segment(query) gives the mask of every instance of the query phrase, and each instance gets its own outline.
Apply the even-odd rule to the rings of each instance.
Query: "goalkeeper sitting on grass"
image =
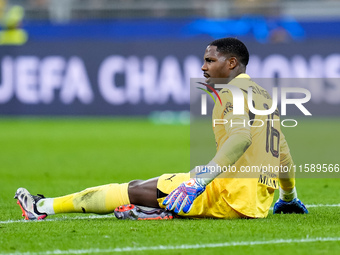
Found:
[[[202,69],[208,87],[214,87],[217,78],[223,79],[223,83],[237,87],[243,91],[245,115],[239,115],[233,114],[233,95],[229,89],[223,88],[218,94],[222,102],[215,104],[213,111],[213,119],[222,119],[227,124],[221,125],[214,125],[213,129],[217,146],[217,152],[213,159],[199,172],[171,174],[165,174],[147,181],[137,180],[121,184],[111,184],[90,188],[80,192],[56,198],[46,198],[40,195],[34,197],[25,188],[18,188],[15,197],[22,209],[26,219],[42,219],[49,215],[64,213],[89,213],[106,214],[114,212],[118,219],[171,219],[176,215],[184,217],[201,218],[220,218],[224,219],[245,218],[263,218],[267,216],[273,200],[275,190],[280,189],[280,197],[274,206],[274,213],[309,213],[297,196],[293,173],[273,173],[262,171],[248,175],[239,171],[244,166],[284,166],[290,168],[293,163],[286,140],[280,128],[280,117],[277,109],[272,115],[261,116],[254,115],[249,111],[248,102],[248,88],[253,87],[253,105],[258,110],[265,110],[271,108],[272,100],[267,91],[258,85],[245,73],[249,58],[248,50],[242,42],[233,38],[224,38],[211,42],[205,51]],[[222,173],[210,169],[232,166],[238,170],[234,173]],[[252,119],[266,123],[263,127],[253,127],[239,124],[246,123]]]

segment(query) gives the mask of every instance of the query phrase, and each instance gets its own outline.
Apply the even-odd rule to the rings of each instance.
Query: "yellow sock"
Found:
[[[54,213],[80,213],[78,212],[88,213],[105,214],[113,212],[115,208],[121,205],[128,204],[130,203],[128,195],[128,182],[123,184],[110,184],[86,189],[80,192],[53,199],[53,205]]]

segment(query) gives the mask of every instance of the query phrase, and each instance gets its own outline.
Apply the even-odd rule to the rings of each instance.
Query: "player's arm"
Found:
[[[235,115],[229,114],[223,118],[229,122],[225,126],[226,134],[230,134],[228,139],[223,143],[218,151],[212,161],[221,166],[230,166],[234,164],[244,153],[251,144],[252,142],[250,130],[250,126],[248,125],[249,117],[248,115]]]
[[[304,205],[297,197],[297,193],[295,185],[295,179],[294,164],[290,152],[289,147],[282,132],[281,131],[280,138],[280,163],[282,167],[283,171],[279,173],[280,189],[279,187],[280,192],[280,196],[277,202],[275,203],[273,212],[274,214],[281,213],[298,213],[302,214],[304,213],[308,213],[308,211]]]
[[[283,191],[287,193],[291,193],[294,190],[295,186],[295,173],[293,170],[293,164],[294,166],[293,160],[291,156],[288,144],[282,132],[281,131],[280,138],[280,165],[283,167],[280,169],[292,170],[290,171],[281,171],[279,174],[280,187]],[[287,200],[291,200],[295,197],[291,197],[287,196]]]
[[[189,212],[193,203],[197,196],[198,196],[204,192],[206,186],[214,180],[222,172],[216,171],[217,165],[221,167],[232,165],[240,158],[251,144],[251,139],[250,128],[247,124],[249,120],[248,115],[233,115],[231,112],[223,117],[228,122],[224,125],[227,134],[230,134],[229,138],[224,142],[212,160],[198,173],[188,181],[183,183],[176,189],[169,194],[164,200],[163,205],[167,205],[167,210],[173,210],[176,214],[182,211],[185,213]],[[232,126],[231,123],[235,123]]]
[[[229,138],[222,144],[212,160],[206,165],[206,169],[196,174],[195,178],[204,185],[207,185],[222,173],[218,171],[215,171],[219,165],[221,167],[226,166],[226,167],[234,165],[244,153],[251,144],[252,142],[250,128],[247,123],[248,123],[249,119],[248,115],[238,115],[234,116],[231,114],[223,118],[229,122],[224,124],[227,134],[230,134]],[[233,122],[233,125],[229,124]]]

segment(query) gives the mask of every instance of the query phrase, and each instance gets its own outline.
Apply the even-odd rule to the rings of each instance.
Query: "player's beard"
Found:
[[[219,88],[215,88],[216,84],[228,84],[228,82],[229,82],[227,78],[213,78],[209,77],[209,79],[206,79],[206,84],[207,84],[213,88],[218,91],[222,89]],[[208,87],[208,91],[211,92],[213,92],[209,89]]]

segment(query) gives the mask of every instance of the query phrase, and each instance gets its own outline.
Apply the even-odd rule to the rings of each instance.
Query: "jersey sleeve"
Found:
[[[248,125],[249,119],[249,110],[246,98],[244,100],[244,114],[242,115],[237,115],[233,114],[233,100],[230,96],[225,99],[226,103],[225,104],[225,108],[223,112],[223,119],[224,119],[229,122],[225,125],[225,130],[229,137],[235,134],[242,134],[248,136],[250,136],[250,125]],[[227,110],[228,106],[230,110]]]
[[[279,177],[280,185],[283,190],[290,190],[294,188],[295,186],[295,178],[294,165],[293,160],[291,156],[288,144],[282,132],[281,131],[280,138],[280,164],[282,167],[283,171],[281,171]]]
[[[227,135],[227,139],[220,146],[220,148],[217,152],[213,160],[221,166],[227,166],[232,165],[242,156],[246,149],[250,146],[251,142],[251,137],[250,128],[248,124],[249,118],[248,112],[249,110],[245,99],[245,114],[241,115],[233,115],[233,99],[230,92],[225,91],[226,95],[222,96],[222,105],[219,116],[221,118],[225,121],[224,127]]]

